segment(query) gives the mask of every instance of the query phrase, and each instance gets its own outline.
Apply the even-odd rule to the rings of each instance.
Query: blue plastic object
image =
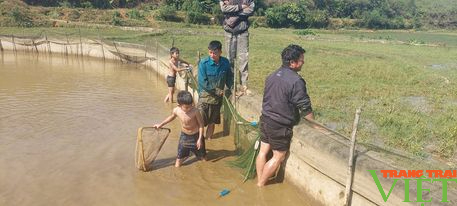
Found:
[[[230,193],[230,190],[226,189],[223,189],[219,194],[221,197],[226,195]]]
[[[250,125],[255,127],[256,125],[257,127],[257,123],[258,122],[254,121],[250,123]]]

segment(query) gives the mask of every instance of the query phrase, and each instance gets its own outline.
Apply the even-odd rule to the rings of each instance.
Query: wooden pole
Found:
[[[101,46],[103,58],[103,61],[105,61],[105,54],[103,44],[102,38],[100,36],[100,30],[97,31],[99,31],[98,34],[99,43]]]
[[[5,50],[3,48],[1,38],[0,41],[0,49],[3,54],[3,50]]]
[[[83,49],[82,40],[80,28],[79,28],[80,46],[81,57],[83,57]]]
[[[66,33],[67,44],[65,46],[65,55],[68,56],[68,52],[67,47],[69,44],[68,34],[66,32],[65,35]]]
[[[37,53],[38,55],[38,52],[37,45],[36,45],[34,40],[32,38],[32,43],[35,48],[35,50]]]
[[[50,41],[49,42],[48,38],[46,34],[45,37],[47,44],[48,49],[48,53],[51,54],[51,50]]]
[[[14,35],[12,35],[13,49],[15,54],[17,54],[17,51],[15,42]]]
[[[156,78],[157,82],[156,80],[157,86],[159,81],[159,79],[158,81],[159,77],[159,60],[158,53],[159,49],[158,47],[159,45],[157,39],[156,40],[156,70],[157,70],[156,74]]]
[[[345,196],[344,198],[345,206],[349,206],[351,204],[350,201],[351,191],[354,173],[354,155],[355,149],[356,137],[357,129],[359,121],[361,110],[359,107],[356,111],[355,117],[353,125],[353,128],[351,136],[350,149],[349,155],[348,170],[347,172],[348,176],[346,181]]]

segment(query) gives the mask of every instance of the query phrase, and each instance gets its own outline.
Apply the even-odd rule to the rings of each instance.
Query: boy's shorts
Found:
[[[260,138],[262,142],[270,144],[272,150],[282,151],[286,151],[290,149],[291,139],[293,135],[293,128],[292,126],[288,126],[282,125],[276,122],[270,118],[262,115],[260,118]]]
[[[221,104],[209,104],[200,102],[197,104],[197,108],[198,108],[203,119],[204,125],[205,126],[209,125],[210,124],[220,124],[221,120],[220,115]]]
[[[176,76],[170,76],[168,74],[166,79],[168,87],[174,87],[176,82]]]
[[[197,149],[197,142],[199,135],[198,131],[196,134],[190,135],[181,132],[178,147],[178,153],[177,157],[178,159],[182,159],[190,156],[190,152],[194,153],[197,158],[204,158],[206,155],[205,141],[202,138],[202,144],[200,148],[201,149]]]

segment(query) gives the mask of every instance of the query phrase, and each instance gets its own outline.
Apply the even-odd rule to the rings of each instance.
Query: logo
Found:
[[[404,181],[404,202],[416,202],[422,205],[426,202],[432,202],[432,197],[429,199],[423,199],[423,192],[425,191],[429,193],[432,193],[431,189],[423,188],[423,183],[428,182],[434,184],[441,184],[443,190],[439,191],[432,191],[435,192],[441,192],[442,197],[440,202],[450,202],[447,198],[448,183],[453,182],[457,183],[457,179],[450,179],[457,177],[457,170],[398,170],[380,170],[383,178],[392,178],[393,182],[388,190],[387,194],[382,186],[378,177],[375,170],[368,170],[372,177],[379,191],[381,196],[386,203],[395,186],[398,181]],[[416,195],[416,201],[411,200],[410,188],[410,184],[412,181],[416,181],[417,192]]]

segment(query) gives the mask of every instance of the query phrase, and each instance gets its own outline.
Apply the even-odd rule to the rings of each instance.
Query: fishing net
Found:
[[[135,161],[136,167],[140,170],[144,171],[148,171],[152,169],[152,164],[169,135],[171,130],[167,128],[162,128],[158,129],[153,127],[142,127],[138,129],[136,148],[135,155]]]
[[[233,128],[234,132],[234,137],[236,149],[238,156],[235,160],[229,162],[230,165],[237,167],[242,169],[244,174],[244,181],[255,177],[256,172],[255,163],[255,159],[258,153],[260,135],[258,126],[256,122],[250,122],[243,118],[236,110],[234,106],[228,98],[224,96],[223,101],[223,114],[224,124],[226,124],[229,129]],[[190,78],[188,81],[190,86],[193,90],[197,90],[197,82],[194,76],[190,73],[186,76]]]

